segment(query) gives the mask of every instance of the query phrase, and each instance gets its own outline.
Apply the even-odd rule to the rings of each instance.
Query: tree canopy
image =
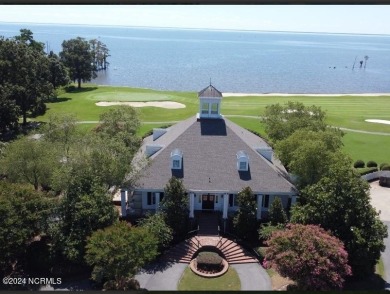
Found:
[[[18,118],[20,115],[20,108],[17,106],[15,101],[11,99],[10,95],[10,90],[0,85],[0,132],[4,133],[8,130],[14,130],[17,128],[18,124]]]
[[[358,174],[351,167],[351,162],[348,158],[340,159],[332,165],[324,176],[315,184],[307,187],[303,189],[299,199],[300,205],[295,205],[292,209],[292,222],[307,224],[318,224],[325,229],[330,231],[344,243],[349,256],[349,264],[355,277],[360,277],[373,272],[382,252],[385,248],[383,239],[387,237],[387,231],[386,227],[379,219],[378,214],[370,204],[369,193],[369,187],[366,181],[362,180]]]
[[[256,203],[256,199],[250,187],[247,187],[237,194],[237,202],[239,207],[237,212],[233,219],[234,230],[236,234],[245,239],[257,239],[257,228],[256,207],[257,209]]]
[[[288,224],[285,230],[280,230],[273,233],[270,239],[266,242],[269,246],[266,250],[264,266],[267,268],[274,267],[281,276],[290,278],[296,282],[299,290],[323,290],[342,289],[345,278],[351,274],[351,268],[347,263],[348,259],[348,255],[344,248],[343,243],[338,239],[318,226],[312,225]]]
[[[47,232],[47,227],[53,212],[52,209],[55,203],[54,199],[47,196],[41,192],[35,191],[32,188],[22,184],[14,184],[4,181],[0,181],[0,246],[1,250],[0,259],[0,274],[9,274],[17,266],[19,261],[25,257],[27,244],[34,237]]]
[[[42,50],[38,50],[35,46],[30,46],[26,42],[18,41],[14,39],[5,39],[0,36],[0,73],[0,85],[7,88],[9,92],[8,98],[14,101],[19,108],[23,117],[23,124],[25,125],[27,121],[27,116],[28,112],[33,110],[54,94],[52,84],[50,83],[49,60]]]
[[[135,283],[129,283],[137,272],[142,267],[148,262],[152,261],[157,255],[157,246],[158,240],[147,228],[139,227],[131,227],[125,222],[119,222],[114,225],[103,230],[99,230],[93,233],[89,239],[86,248],[86,254],[85,258],[88,264],[93,267],[92,278],[99,283],[105,282],[105,288],[109,288],[119,290],[130,290],[129,284],[137,284]]]
[[[62,50],[59,54],[62,62],[66,65],[69,70],[70,78],[78,83],[78,88],[81,88],[81,82],[89,81],[97,76],[96,73],[96,68],[94,64],[94,57],[91,48],[90,43],[83,38],[77,37],[78,38],[63,41],[62,46]]]
[[[166,221],[170,228],[172,228],[174,236],[180,236],[187,232],[186,231],[188,226],[189,212],[189,202],[187,197],[185,188],[181,180],[174,177],[172,177],[169,181],[164,189],[164,197],[161,202],[162,207],[166,215]]]
[[[149,230],[152,235],[157,237],[159,247],[160,251],[169,246],[173,238],[172,233],[172,229],[167,225],[166,220],[166,216],[164,212],[158,212],[154,214],[148,214],[145,218],[141,219],[138,225],[145,228]]]
[[[310,106],[305,106],[303,103],[290,101],[283,106],[279,104],[275,104],[266,106],[262,121],[265,125],[265,130],[270,139],[275,143],[276,142],[285,139],[294,132],[300,129],[303,129],[315,131],[326,130],[325,116],[325,112],[321,110],[321,108],[314,105]]]
[[[53,226],[51,232],[53,236],[56,249],[70,261],[78,263],[82,262],[85,251],[85,247],[87,239],[94,231],[105,228],[115,223],[118,216],[112,204],[111,196],[105,189],[100,186],[95,184],[92,177],[87,175],[83,177],[74,178],[72,182],[65,192],[63,197],[57,210],[59,220],[55,226]]]
[[[28,183],[34,186],[35,190],[50,187],[53,173],[55,169],[59,167],[60,163],[60,158],[56,149],[49,145],[49,146],[42,140],[25,137],[8,144],[3,152],[3,158],[1,158],[1,169],[10,181],[24,183]]]

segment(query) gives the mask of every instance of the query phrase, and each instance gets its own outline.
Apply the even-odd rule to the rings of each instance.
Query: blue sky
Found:
[[[390,34],[390,6],[384,5],[290,5],[178,5],[171,6],[165,5],[73,5],[0,5],[0,22],[46,23],[75,24],[106,25],[135,26],[167,27],[224,29],[247,30],[290,31],[348,33],[375,34]]]

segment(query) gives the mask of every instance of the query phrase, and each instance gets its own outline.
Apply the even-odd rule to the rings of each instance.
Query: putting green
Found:
[[[178,98],[173,95],[169,95],[161,93],[151,93],[135,92],[129,93],[117,91],[108,91],[101,93],[88,93],[86,98],[90,100],[97,101],[112,101],[119,102],[123,101],[130,102],[135,102],[156,101],[166,101]]]

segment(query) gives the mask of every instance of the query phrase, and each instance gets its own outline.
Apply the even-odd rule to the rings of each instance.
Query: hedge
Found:
[[[366,165],[368,167],[378,167],[378,164],[374,161],[368,161]]]
[[[358,160],[354,163],[353,167],[354,165],[354,168],[364,168],[365,166],[365,165],[364,161],[360,160]]]

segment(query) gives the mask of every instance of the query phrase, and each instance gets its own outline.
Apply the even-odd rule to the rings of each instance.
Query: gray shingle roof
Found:
[[[153,142],[165,146],[151,157],[151,162],[141,172],[135,187],[139,189],[163,189],[170,178],[174,176],[181,178],[187,190],[200,191],[229,191],[233,193],[241,191],[245,186],[250,186],[254,192],[269,192],[292,193],[296,192],[295,188],[284,176],[282,166],[272,164],[255,151],[254,147],[263,147],[268,146],[262,139],[226,119],[203,119],[198,121],[193,117],[170,128],[168,132]],[[183,152],[182,167],[180,171],[171,169],[170,154],[177,147]],[[249,155],[249,171],[237,171],[237,152],[242,150]],[[150,142],[150,137],[145,142]]]
[[[209,86],[205,88],[199,92],[198,93],[198,97],[222,97],[222,93],[213,86],[211,85],[209,85]]]

